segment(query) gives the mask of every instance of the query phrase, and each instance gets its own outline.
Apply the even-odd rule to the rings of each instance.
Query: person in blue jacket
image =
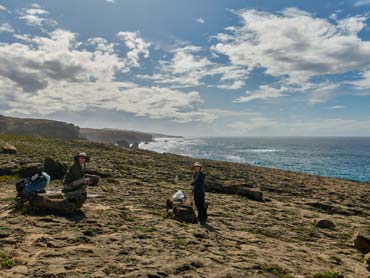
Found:
[[[192,178],[191,184],[193,187],[194,200],[198,213],[198,218],[199,222],[203,225],[206,224],[207,218],[207,207],[205,201],[205,188],[204,183],[205,179],[205,175],[202,171],[202,165],[198,162],[196,162],[193,166],[193,170],[194,170]]]

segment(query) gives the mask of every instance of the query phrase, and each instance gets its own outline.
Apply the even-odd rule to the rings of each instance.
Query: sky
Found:
[[[54,119],[73,123],[83,127],[127,129],[187,136],[370,136],[370,0],[329,1],[325,0],[252,0],[62,0],[42,0],[38,1],[0,0],[0,114],[10,116]]]

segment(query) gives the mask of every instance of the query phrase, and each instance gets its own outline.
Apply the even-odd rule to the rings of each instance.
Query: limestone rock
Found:
[[[365,265],[370,272],[370,253],[369,253],[367,254],[366,254],[364,258],[365,262]]]
[[[365,231],[357,231],[354,235],[353,239],[354,243],[354,246],[363,253],[365,254],[370,252],[370,233]]]
[[[132,149],[139,149],[139,143],[137,142],[135,142],[131,144],[130,147]]]
[[[192,206],[181,202],[175,202],[169,199],[166,200],[166,205],[167,211],[172,209],[173,215],[173,219],[178,221],[181,222],[192,223],[196,223],[197,221],[196,217],[195,212]]]
[[[183,204],[174,204],[173,211],[173,219],[174,219],[180,222],[192,223],[196,223],[197,222],[195,213],[193,207],[189,205]]]
[[[62,198],[64,197],[58,198],[49,198],[48,196],[41,194],[36,195],[38,196],[33,197],[30,201],[30,207],[33,211],[38,212],[56,213],[57,214],[65,215],[73,213],[79,210],[82,206],[86,199],[86,198],[78,202],[71,202],[66,199]]]
[[[336,227],[335,223],[330,220],[326,219],[318,219],[316,220],[315,221],[315,226],[322,229],[334,229]]]
[[[12,145],[8,143],[6,143],[0,148],[2,149],[2,153],[9,154],[16,154],[17,152],[16,146],[15,148],[13,145]]]
[[[8,162],[10,163],[5,163],[0,165],[0,176],[7,175],[14,175],[17,171],[18,167],[17,163],[13,162]]]
[[[68,169],[68,166],[64,163],[59,162],[49,157],[46,157],[44,161],[44,171],[50,175],[52,181],[53,180],[58,179],[62,179],[65,175]]]

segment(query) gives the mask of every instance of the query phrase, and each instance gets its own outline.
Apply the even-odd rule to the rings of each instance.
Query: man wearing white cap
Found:
[[[196,162],[193,166],[193,171],[194,169],[191,185],[193,186],[194,200],[198,213],[198,219],[200,223],[200,224],[204,225],[206,223],[207,217],[207,207],[205,201],[205,187],[204,185],[205,175],[202,171],[202,165],[198,162]]]

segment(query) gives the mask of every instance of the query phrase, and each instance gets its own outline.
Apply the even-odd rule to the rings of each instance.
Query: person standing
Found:
[[[205,175],[202,171],[203,166],[198,162],[196,162],[193,166],[193,174],[191,184],[193,187],[194,200],[198,213],[198,219],[201,225],[202,225],[206,224],[207,218],[207,207],[205,201],[205,188],[204,183],[205,179]]]

